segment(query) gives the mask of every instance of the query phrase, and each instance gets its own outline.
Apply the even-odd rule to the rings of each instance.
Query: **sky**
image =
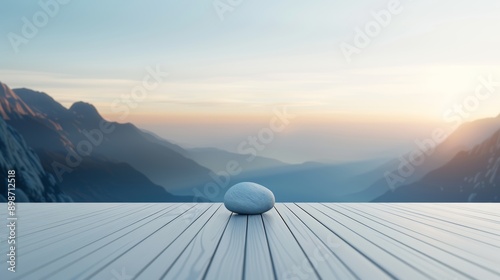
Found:
[[[67,107],[79,100],[90,102],[108,119],[135,123],[168,139],[189,147],[212,146],[234,151],[241,142],[266,127],[277,109],[286,106],[296,117],[262,154],[293,162],[308,160],[356,160],[371,157],[389,157],[410,148],[415,138],[428,136],[436,126],[449,126],[446,116],[475,92],[482,79],[500,80],[500,39],[498,35],[500,4],[497,0],[470,1],[390,0],[331,1],[323,0],[229,1],[225,0],[167,1],[119,1],[44,0],[39,1],[7,1],[0,12],[0,80],[13,88],[26,87],[46,92]],[[499,89],[476,105],[464,121],[498,115]],[[150,68],[168,74],[139,101],[132,99],[131,94],[149,74]],[[34,24],[35,31],[25,26]]]

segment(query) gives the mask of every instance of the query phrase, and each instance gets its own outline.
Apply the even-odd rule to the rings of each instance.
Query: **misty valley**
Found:
[[[3,83],[0,94],[2,170],[15,169],[18,173],[18,201],[53,202],[220,202],[229,186],[245,180],[267,186],[276,196],[277,202],[433,202],[498,202],[500,193],[498,170],[500,163],[500,117],[483,119],[463,123],[450,133],[437,129],[427,138],[417,139],[413,150],[392,159],[372,159],[331,163],[309,161],[301,163],[289,163],[260,154],[279,132],[284,130],[294,116],[286,108],[276,109],[268,125],[242,141],[235,152],[214,148],[191,148],[173,143],[147,130],[142,129],[130,123],[120,123],[105,120],[93,105],[83,102],[77,102],[67,109],[47,94],[27,89],[11,89]]]

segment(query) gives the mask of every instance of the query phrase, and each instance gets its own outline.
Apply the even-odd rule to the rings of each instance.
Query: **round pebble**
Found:
[[[238,214],[247,215],[254,215],[261,214],[268,211],[274,207],[275,201],[274,194],[270,190],[263,186],[252,182],[242,182],[231,187],[226,193],[224,197],[224,205],[228,210]]]

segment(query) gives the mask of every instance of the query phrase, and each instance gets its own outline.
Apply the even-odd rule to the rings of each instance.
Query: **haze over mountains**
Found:
[[[151,157],[151,162],[146,167],[157,164],[157,168],[150,170],[150,174],[158,173],[151,178],[167,176],[169,180],[162,181],[167,186],[174,182],[186,181],[181,172],[207,177],[208,170],[175,152],[158,144],[150,143],[144,133],[131,124],[106,123],[92,105],[81,102],[75,103],[70,109],[66,109],[46,94],[25,89],[20,89],[16,93],[3,84],[0,93],[2,103],[1,114],[6,123],[21,134],[29,146],[39,157],[44,170],[52,175],[63,191],[76,201],[191,201],[192,197],[174,196],[132,166],[144,163],[144,158]],[[17,163],[12,163],[10,168],[19,167]],[[30,197],[31,200],[38,201],[37,197]],[[151,153],[151,147],[158,148]],[[137,156],[129,161],[131,155]],[[152,162],[155,158],[160,161]],[[18,185],[22,189],[22,184]]]
[[[445,202],[466,201],[470,202],[481,201],[485,201],[500,202],[500,176],[499,172],[500,166],[500,129],[495,134],[471,149],[463,150],[458,153],[449,162],[425,175],[422,179],[407,186],[402,187],[386,193],[374,201],[381,202],[418,201],[427,202],[440,201]],[[496,118],[496,122],[500,123],[500,118]]]
[[[79,201],[83,202],[152,201],[221,201],[228,186],[241,181],[253,181],[264,185],[274,191],[277,201],[404,201],[499,201],[500,191],[500,178],[497,174],[500,162],[500,117],[480,120],[462,125],[444,141],[435,147],[425,142],[415,149],[423,149],[424,159],[420,164],[409,163],[409,154],[391,161],[371,160],[338,164],[327,164],[312,162],[297,164],[288,164],[275,159],[238,154],[214,148],[186,149],[128,123],[123,124],[105,121],[93,105],[83,102],[76,102],[68,109],[46,94],[28,89],[11,89],[0,83],[0,131],[0,164],[3,179],[6,170],[13,168],[17,170],[21,180],[18,184],[21,196],[30,201]],[[386,175],[391,174],[401,178],[396,186],[391,186]]]
[[[404,192],[407,186],[417,182],[430,173],[437,169],[446,165],[461,152],[473,150],[477,145],[481,145],[489,140],[494,133],[500,131],[500,115],[499,117],[482,119],[461,125],[441,143],[429,142],[430,139],[422,139],[415,145],[415,149],[407,154],[397,159],[392,160],[372,171],[370,173],[384,174],[368,188],[361,192],[346,198],[347,201],[366,201],[381,196],[377,201],[442,201],[439,197],[447,193],[442,193],[437,196],[430,195],[425,199],[418,195]],[[410,154],[420,151],[423,155],[421,158],[422,163],[415,164],[410,161]],[[464,167],[469,170],[475,170],[473,163],[469,162],[464,159]],[[456,177],[451,172],[444,177],[448,176],[450,181]],[[430,185],[438,185],[445,182],[429,182]],[[439,186],[435,191],[444,192]],[[467,201],[462,198],[455,201]],[[422,185],[421,181],[418,185]]]

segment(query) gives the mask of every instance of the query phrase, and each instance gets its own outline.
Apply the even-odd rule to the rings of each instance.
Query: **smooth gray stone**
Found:
[[[274,193],[268,189],[258,184],[249,182],[242,182],[231,187],[226,193],[224,197],[224,205],[228,210],[238,214],[251,215],[261,214],[268,211],[274,207],[275,201]]]

